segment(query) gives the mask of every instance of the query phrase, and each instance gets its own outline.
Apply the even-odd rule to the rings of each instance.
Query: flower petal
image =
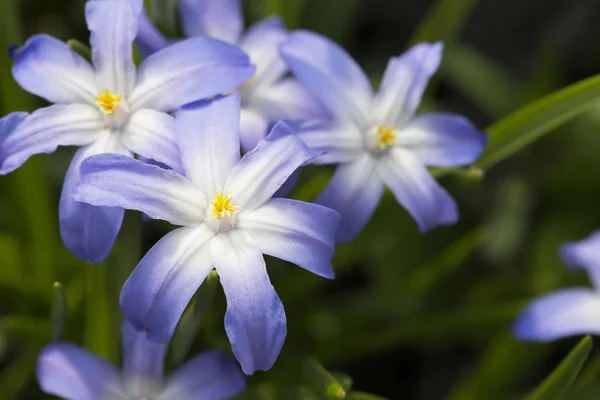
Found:
[[[124,144],[131,151],[146,158],[151,159],[172,168],[178,172],[183,173],[183,167],[181,163],[181,157],[175,135],[175,127],[174,118],[166,113],[150,109],[141,109],[134,112],[131,116],[127,125],[123,128],[122,139]]]
[[[336,120],[312,119],[308,120],[299,120],[289,121],[290,125],[298,137],[310,148],[323,153],[311,160],[311,164],[334,164],[351,162],[356,160],[365,154],[363,140],[363,135],[358,126],[354,124]]]
[[[262,253],[282,259],[293,263],[318,275],[328,278],[334,278],[334,272],[330,261],[335,253],[335,238],[339,220],[339,214],[332,209],[319,205],[288,199],[274,198],[253,211],[240,213],[237,227],[249,233],[260,249]]]
[[[582,268],[586,269],[590,279],[593,285],[596,289],[600,289],[600,231],[595,231],[586,238],[578,242],[569,242],[564,244],[561,248],[561,255],[563,260],[570,268],[575,269]]]
[[[316,154],[310,150],[296,137],[288,126],[283,123],[278,123],[267,137],[257,145],[255,149],[243,156],[234,168],[225,186],[224,193],[231,193],[234,203],[248,211],[256,208],[265,203],[283,184],[291,174],[308,160]]]
[[[65,343],[54,343],[43,349],[38,359],[36,370],[37,379],[41,388],[45,393],[59,396],[68,400],[100,400],[105,399],[126,400],[127,398],[118,388],[119,372],[116,368],[97,356],[77,346]]]
[[[289,35],[288,39],[281,47],[281,54],[289,68],[304,87],[338,118],[347,121],[353,121],[362,126],[366,126],[368,122],[367,115],[372,96],[372,88],[368,79],[360,67],[343,48],[324,36],[308,31],[297,31]]]
[[[237,229],[231,231],[226,235],[219,235],[214,238],[211,245],[214,263],[227,299],[227,309],[225,317],[225,328],[235,355],[247,375],[251,375],[257,370],[265,371],[271,368],[278,356],[286,336],[286,316],[281,302],[269,280],[264,259],[260,250],[247,233]]]
[[[82,57],[70,48],[66,43],[47,35],[33,35],[23,46],[18,48],[13,54],[14,64],[12,70],[13,76],[20,86],[29,92],[45,99],[52,103],[83,103],[94,104],[94,98],[99,92],[96,82],[95,72],[91,65]]]
[[[130,93],[135,83],[136,77],[136,69],[133,57],[133,43],[138,33],[138,22],[143,6],[143,0],[89,0],[86,4],[85,12],[88,28],[91,32],[90,41],[92,52],[92,59],[97,71],[98,84],[102,89],[106,88],[115,94],[124,95]]]
[[[249,55],[251,60],[256,66],[256,72],[252,80],[248,82],[249,88],[272,84],[279,80],[285,75],[287,68],[279,53],[279,46],[287,39],[288,33],[279,17],[274,16],[259,22],[251,26],[240,42],[240,47]]]
[[[452,225],[458,220],[458,213],[456,204],[452,198],[435,180],[420,160],[411,152],[401,148],[396,148],[387,155],[380,158],[376,165],[376,173],[390,189],[398,201],[416,221],[422,233],[441,225]]]
[[[209,350],[198,355],[176,370],[167,378],[165,388],[157,400],[175,400],[179,399],[200,400],[206,399],[217,400],[225,400],[240,394],[246,386],[245,379],[237,364],[223,353],[216,350]]]
[[[98,110],[91,106],[83,104],[72,104],[68,105],[56,105],[36,110],[27,118],[11,133],[3,137],[1,149],[1,163],[0,173],[5,174],[17,169],[31,156],[37,154],[54,152],[58,146],[81,145],[89,144],[106,133],[103,119]]]
[[[549,341],[568,336],[588,334],[600,334],[600,295],[588,289],[578,288],[560,290],[541,297],[535,300],[526,307],[519,316],[513,327],[513,332],[519,339],[530,340]]]
[[[141,54],[145,58],[157,51],[169,45],[168,39],[152,24],[144,8],[140,14],[138,22],[138,30],[136,39],[136,43]]]
[[[113,207],[96,207],[76,201],[72,196],[80,177],[80,166],[83,160],[92,155],[107,152],[111,152],[132,155],[121,144],[117,135],[106,132],[101,138],[90,144],[79,149],[76,153],[68,169],[62,189],[59,205],[59,217],[60,233],[64,243],[71,253],[83,260],[95,263],[101,262],[109,253],[120,229],[124,213],[123,208]]]
[[[18,128],[29,115],[27,112],[14,112],[0,118],[0,174],[4,174],[10,172],[12,169],[5,168],[4,165],[6,160],[5,149],[6,148],[5,144],[6,140],[12,136],[17,128]]]
[[[269,122],[258,112],[249,108],[242,108],[240,115],[240,140],[242,149],[246,153],[254,149],[261,140],[265,139],[268,133]]]
[[[120,297],[121,308],[126,318],[136,329],[145,331],[149,340],[160,342],[167,342],[172,335],[183,311],[198,288],[213,268],[209,244],[216,232],[202,224],[198,226],[179,228],[169,233],[153,246],[143,258],[123,286]]]
[[[81,168],[81,177],[72,197],[78,201],[97,206],[104,206],[138,210],[155,219],[163,219],[175,225],[194,225],[202,222],[204,217],[204,211],[207,206],[206,197],[183,176],[172,170],[166,170],[154,165],[147,164],[129,157],[116,154],[103,154],[91,157],[83,162]]]
[[[421,114],[412,120],[409,125],[402,129],[397,136],[397,144],[410,150],[426,165],[445,167],[463,166],[474,162],[483,151],[487,142],[487,136],[479,131],[465,117],[449,114]]]
[[[208,196],[212,196],[223,189],[226,181],[233,168],[240,158],[239,124],[240,118],[240,102],[239,91],[227,96],[219,96],[212,100],[199,102],[188,105],[178,111],[176,117],[176,134],[186,175],[195,186]]]
[[[242,6],[240,0],[181,0],[180,7],[180,15],[182,23],[182,30],[187,37],[196,36],[210,36],[233,44],[237,43],[243,29],[243,23]]]
[[[335,210],[340,214],[340,221],[336,239],[338,243],[344,243],[352,241],[361,233],[381,199],[384,187],[382,181],[376,176],[374,159],[366,153],[355,161],[339,165],[329,183],[320,195],[314,200],[317,203]]]
[[[226,93],[239,87],[253,75],[255,69],[246,55],[239,48],[217,40],[205,37],[197,37],[179,42],[165,48],[153,54],[142,62],[138,70],[137,83],[130,97],[130,104],[134,109],[143,108],[152,108],[166,112],[171,112],[184,105],[199,100],[209,98],[222,93]]]
[[[141,383],[157,382],[163,379],[163,365],[167,344],[149,341],[144,332],[136,330],[129,322],[124,321],[122,327],[122,337],[123,361],[122,374],[126,381],[136,380]]]
[[[394,127],[407,122],[413,115],[420,103],[423,94],[430,78],[438,68],[442,57],[443,45],[440,41],[432,44],[424,43],[416,45],[400,56],[391,58],[385,71],[379,91],[373,102],[373,114],[375,121],[384,126]]]

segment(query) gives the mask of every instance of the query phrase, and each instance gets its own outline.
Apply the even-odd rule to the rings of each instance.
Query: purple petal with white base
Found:
[[[103,120],[98,110],[87,104],[71,104],[69,105],[55,105],[39,109],[34,112],[27,118],[11,133],[3,137],[0,173],[5,174],[11,172],[21,166],[31,155],[54,152],[58,146],[79,145],[86,145],[109,133],[105,130]]]
[[[172,335],[183,311],[198,288],[213,268],[209,241],[215,236],[215,232],[203,225],[179,228],[169,233],[153,246],[136,267],[122,288],[120,299],[121,308],[126,318],[136,329],[146,331],[149,341],[166,342]]]
[[[414,154],[426,165],[442,167],[456,167],[471,164],[478,158],[483,151],[487,142],[487,136],[478,130],[464,117],[457,115],[437,114],[422,114],[414,118],[409,125],[402,129],[397,136],[397,144],[409,150]]]
[[[128,94],[134,86],[136,78],[136,68],[133,58],[132,46],[138,31],[138,21],[144,2],[140,0],[89,0],[86,4],[85,11],[88,28],[91,32],[90,39],[93,63],[96,68],[98,85],[109,90],[113,93]]]
[[[76,201],[72,196],[80,177],[80,164],[88,157],[99,153],[112,152],[131,155],[122,145],[119,141],[118,136],[107,133],[102,138],[91,144],[80,148],[75,155],[66,174],[59,203],[59,221],[61,238],[70,252],[83,260],[95,263],[101,262],[109,253],[120,229],[124,213],[123,208],[113,207],[97,207]]]
[[[331,264],[331,260],[335,252],[335,245],[334,240],[340,216],[332,209],[318,205],[289,199],[272,199],[254,211],[240,213],[237,227],[249,233],[260,249],[262,253],[291,262],[320,276],[330,279],[334,278],[334,272]]]
[[[346,243],[355,239],[364,228],[378,204],[383,193],[384,186],[381,180],[375,173],[375,164],[373,158],[366,153],[354,162],[341,164],[337,168],[329,183],[314,202],[336,210],[340,216],[340,221],[336,239],[338,243]]]
[[[109,206],[142,211],[153,219],[162,219],[176,225],[193,225],[201,223],[204,219],[204,210],[208,204],[204,195],[190,183],[188,179],[172,170],[166,170],[154,165],[147,164],[126,156],[115,154],[100,154],[89,158],[83,162],[81,169],[81,177],[77,187],[73,193],[74,199],[96,206]]]
[[[211,97],[234,90],[248,80],[254,73],[255,67],[251,65],[247,55],[235,46],[207,37],[197,37],[178,42],[155,53],[142,62],[138,70],[136,86],[130,96],[130,105],[134,108],[152,108],[160,111],[169,112],[194,101]]]
[[[439,66],[442,58],[443,44],[439,42],[434,44],[424,43],[416,45],[400,56],[391,58],[385,71],[379,91],[373,100],[373,119],[384,126],[396,127],[410,119],[418,107],[429,80]]]
[[[52,103],[66,104],[75,103],[84,103],[93,104],[93,97],[97,95],[99,91],[96,82],[95,72],[90,63],[74,51],[66,43],[47,35],[34,35],[21,47],[16,50],[13,55],[14,63],[12,70],[13,76],[20,86],[29,92],[45,99]]]
[[[411,152],[401,148],[394,148],[390,153],[382,157],[376,166],[376,172],[379,177],[390,189],[398,201],[409,213],[417,223],[421,232],[425,232],[438,226],[454,224],[458,219],[458,213],[456,204],[452,198],[435,180],[421,161]]]
[[[58,396],[68,400],[103,400],[108,398],[118,400],[127,400],[127,397],[118,389],[119,377],[119,372],[116,368],[97,356],[84,349],[74,345],[63,343],[56,343],[48,346],[43,350],[39,357],[36,370],[37,379],[41,388],[44,392]]]
[[[373,93],[370,82],[360,67],[344,49],[326,37],[307,31],[297,31],[289,35],[288,39],[281,47],[281,54],[290,70],[294,73],[299,82],[329,110],[335,117],[348,121],[353,121],[361,125],[365,125],[369,122],[367,114]]]
[[[234,201],[245,210],[252,210],[265,203],[284,183],[291,174],[299,167],[318,154],[308,149],[301,140],[296,137],[288,126],[283,123],[277,123],[267,138],[259,143],[257,147],[242,158],[233,169],[225,187],[224,193],[231,193],[235,195]]]
[[[600,290],[600,231],[596,231],[583,240],[578,242],[572,242],[564,244],[561,248],[561,255],[563,260],[570,268],[577,269],[581,268],[586,269],[592,283],[596,290]]]
[[[528,340],[549,341],[569,336],[591,334],[600,335],[600,294],[588,289],[580,288],[560,290],[541,297],[535,300],[523,310],[513,327],[513,332],[519,339]]]
[[[225,317],[225,328],[235,355],[247,375],[251,375],[257,370],[265,371],[271,368],[278,356],[286,336],[286,316],[281,302],[269,280],[264,259],[259,248],[248,234],[240,230],[232,230],[229,234],[216,236],[211,244],[215,267],[219,275],[227,300],[227,309]]]
[[[239,394],[245,389],[245,378],[234,361],[218,350],[211,350],[203,353],[187,362],[186,364],[169,375],[165,388],[157,400],[174,400],[178,399],[201,400],[226,400]]]
[[[213,100],[194,103],[186,106],[178,111],[176,119],[176,133],[186,175],[195,186],[208,196],[212,196],[218,191],[222,190],[230,173],[240,158],[239,130],[240,110],[240,102],[239,91],[227,96],[219,96]]]
[[[180,15],[182,23],[182,29],[185,35],[189,37],[194,36],[210,36],[231,43],[237,43],[243,29],[243,20],[241,0],[181,0],[180,7]]]

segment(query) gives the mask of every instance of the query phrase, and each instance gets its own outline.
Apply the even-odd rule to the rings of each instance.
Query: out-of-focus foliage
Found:
[[[600,357],[587,338],[560,364],[577,340],[546,344],[519,343],[508,330],[517,312],[532,296],[586,279],[569,273],[561,265],[557,251],[560,242],[582,238],[600,225],[600,185],[594,172],[600,167],[600,78],[565,73],[558,50],[546,42],[531,50],[527,68],[499,60],[463,39],[463,33],[479,20],[478,13],[496,0],[379,1],[363,0],[246,0],[247,15],[254,21],[274,13],[281,14],[289,27],[315,29],[341,42],[367,70],[376,85],[389,58],[416,41],[444,40],[446,49],[443,64],[425,99],[426,108],[464,113],[490,133],[490,147],[475,169],[439,172],[443,183],[457,199],[461,213],[461,223],[420,236],[413,221],[388,193],[358,241],[339,248],[334,262],[338,279],[330,282],[275,259],[268,260],[272,281],[286,308],[289,334],[280,358],[271,372],[252,375],[246,399],[326,399],[345,398],[357,400],[398,399],[502,400],[523,398],[541,399],[565,389],[571,398],[594,399],[600,395]],[[57,199],[70,151],[64,149],[50,156],[35,156],[21,168],[0,180],[0,397],[7,400],[43,398],[32,375],[39,349],[55,337],[81,344],[114,363],[120,360],[118,293],[122,284],[143,253],[171,227],[159,222],[142,222],[140,214],[129,211],[115,248],[108,260],[97,266],[87,265],[69,254],[60,241],[57,224]],[[0,46],[22,43],[29,34],[41,32],[86,43],[82,0],[0,0]],[[187,312],[166,361],[168,370],[200,349],[214,347],[230,350],[223,328],[224,296],[214,279],[206,281]],[[0,107],[3,114],[16,110],[31,110],[44,103],[20,90],[10,75],[11,60],[6,53],[0,57]],[[398,3],[422,5],[413,16],[412,34],[404,32],[393,53],[372,44],[387,38],[378,33],[386,15],[398,30],[406,20]],[[331,170],[306,167],[294,197],[311,200],[326,183]],[[162,30],[177,34],[174,0],[154,0],[149,11]],[[590,48],[588,58],[579,60],[600,71],[596,48]],[[514,0],[503,2],[516,19],[524,2]],[[576,376],[589,352],[589,361]]]

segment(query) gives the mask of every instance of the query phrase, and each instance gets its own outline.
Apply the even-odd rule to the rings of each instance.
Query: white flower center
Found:
[[[376,125],[369,130],[366,135],[365,145],[368,150],[375,153],[380,153],[387,150],[388,148],[396,143],[397,129],[380,125]]]
[[[130,109],[123,94],[113,94],[109,89],[104,88],[94,99],[104,116],[106,127],[112,130],[116,130],[124,126],[128,122],[130,114]]]
[[[237,214],[241,211],[240,207],[233,204],[231,195],[219,191],[210,201],[206,213],[206,219],[205,221],[208,226],[216,232],[227,232],[234,228],[237,222]]]

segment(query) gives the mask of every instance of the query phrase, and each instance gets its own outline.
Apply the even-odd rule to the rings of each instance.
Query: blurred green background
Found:
[[[288,314],[288,337],[281,356],[273,371],[253,375],[248,399],[312,399],[309,356],[314,356],[329,370],[347,386],[351,376],[354,389],[393,399],[438,399],[461,400],[522,398],[540,383],[577,343],[577,339],[548,344],[517,343],[508,330],[518,311],[533,296],[567,285],[587,284],[586,276],[568,273],[558,257],[558,246],[566,240],[579,240],[600,225],[600,186],[595,172],[600,168],[600,107],[594,94],[585,109],[565,124],[552,124],[543,130],[549,135],[488,168],[443,175],[442,182],[458,200],[461,216],[460,224],[421,236],[409,216],[388,193],[359,241],[340,248],[334,261],[338,278],[330,282],[275,259],[268,259],[271,278]],[[247,24],[274,13],[282,14],[289,28],[309,28],[339,40],[378,84],[389,57],[399,54],[413,42],[442,39],[446,45],[444,61],[427,94],[423,108],[463,113],[483,129],[539,97],[600,72],[600,6],[596,0],[504,0],[245,0]],[[70,255],[59,240],[57,219],[58,195],[73,149],[61,149],[55,154],[32,157],[22,168],[0,180],[0,399],[43,399],[33,375],[38,350],[54,338],[80,343],[116,364],[120,359],[118,292],[120,287],[143,253],[171,227],[161,222],[142,223],[139,213],[128,212],[115,250],[101,266],[89,266]],[[0,0],[0,45],[21,44],[30,34],[46,32],[63,40],[74,39],[87,43],[82,0]],[[166,361],[170,369],[186,356],[214,346],[230,351],[223,329],[224,296],[218,287],[212,306],[191,308]],[[11,62],[6,51],[0,58],[0,104],[3,114],[16,110],[32,110],[44,104],[20,89],[10,75]],[[600,353],[593,351],[583,371],[570,390],[569,398],[592,399],[600,397]],[[310,200],[325,184],[330,170],[307,168],[293,197]],[[162,8],[159,24],[165,29],[173,29],[175,0],[156,0]],[[211,298],[205,283],[197,297]],[[64,290],[53,289],[53,282],[61,282]],[[198,334],[188,350],[188,336]]]

